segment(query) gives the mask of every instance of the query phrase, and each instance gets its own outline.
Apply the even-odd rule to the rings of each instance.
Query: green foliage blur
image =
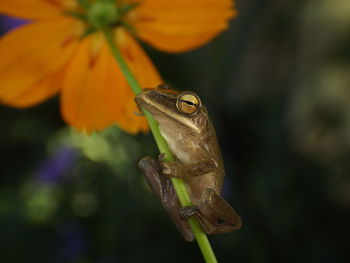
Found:
[[[238,0],[237,5],[240,12],[238,18],[232,21],[230,29],[204,47],[189,53],[177,55],[164,54],[145,47],[166,80],[180,90],[192,90],[198,93],[206,105],[216,127],[224,158],[227,174],[223,194],[242,217],[243,227],[237,232],[209,237],[219,262],[251,263],[292,262],[350,262],[350,123],[350,2],[346,0],[287,0],[283,1],[263,0]],[[137,166],[138,160],[146,155],[157,156],[157,151],[151,135],[131,136],[114,127],[90,136],[78,133],[64,124],[59,115],[59,97],[32,108],[21,110],[0,106],[0,262],[69,262],[76,263],[153,262],[203,262],[197,244],[185,242],[172,224],[156,198],[151,192]],[[0,32],[5,33],[9,18],[0,19]]]

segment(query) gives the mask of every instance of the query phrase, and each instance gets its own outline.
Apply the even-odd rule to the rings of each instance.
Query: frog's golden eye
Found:
[[[176,105],[179,111],[185,114],[189,114],[190,115],[196,113],[200,107],[201,103],[199,97],[194,94],[190,93],[183,93],[178,96]]]

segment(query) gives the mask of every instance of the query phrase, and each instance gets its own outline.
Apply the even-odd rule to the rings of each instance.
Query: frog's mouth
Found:
[[[143,91],[143,92],[136,96],[136,101],[139,106],[145,109],[151,113],[154,113],[159,112],[164,114],[165,115],[169,115],[171,118],[172,112],[177,115],[176,110],[177,112],[176,105],[176,97],[173,98],[170,96],[162,94],[161,93],[151,89],[148,89]]]

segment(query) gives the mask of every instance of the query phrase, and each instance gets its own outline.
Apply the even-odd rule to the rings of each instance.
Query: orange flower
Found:
[[[134,115],[137,110],[132,92],[110,52],[102,34],[97,31],[89,32],[91,26],[86,16],[90,11],[79,4],[90,1],[74,0],[0,0],[0,13],[30,20],[31,22],[8,33],[0,40],[0,102],[15,107],[22,108],[34,105],[60,92],[61,111],[64,120],[78,129],[89,131],[100,130],[115,123],[128,132],[134,133],[147,130],[147,125],[144,119]],[[156,0],[116,0],[111,4],[121,12],[115,25],[114,38],[131,70],[142,86],[151,87],[161,83],[161,78],[151,61],[132,36],[135,36],[161,50],[171,52],[181,52],[195,48],[205,43],[227,28],[228,20],[235,15],[231,0],[178,0],[174,1]],[[101,0],[96,0],[89,3],[94,3]]]

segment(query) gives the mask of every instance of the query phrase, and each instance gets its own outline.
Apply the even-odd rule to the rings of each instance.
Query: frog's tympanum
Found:
[[[171,89],[166,85],[161,85],[156,89],[146,89],[135,98],[138,105],[149,112],[159,124],[159,129],[175,158],[174,162],[164,162],[161,154],[157,161],[147,156],[140,161],[139,166],[144,173],[150,186],[159,198],[175,224],[187,241],[192,241],[194,236],[186,220],[192,216],[196,217],[204,231],[208,234],[229,232],[241,228],[241,220],[235,211],[220,195],[224,176],[224,167],[216,135],[206,109],[202,104],[200,99],[194,92],[177,92]],[[181,207],[170,179],[172,177],[181,178],[184,182],[191,199],[193,206]]]

